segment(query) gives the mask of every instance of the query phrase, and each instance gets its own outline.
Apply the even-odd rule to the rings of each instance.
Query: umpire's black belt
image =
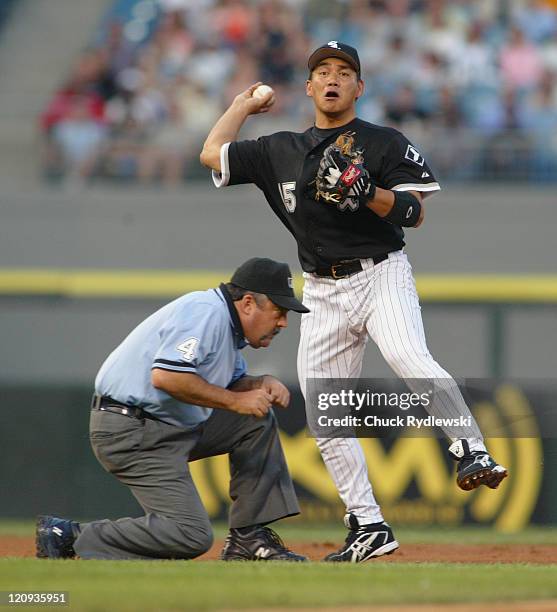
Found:
[[[94,394],[92,402],[91,409],[119,414],[138,419],[151,419],[155,420],[154,417],[139,407],[135,406],[130,406],[117,401],[110,397],[106,396],[101,396]]]
[[[350,276],[363,270],[362,264],[360,259],[353,259],[351,260],[345,260],[327,267],[317,267],[314,273],[319,276],[327,277],[335,279],[341,279]],[[381,254],[371,258],[375,266],[388,258],[388,254]]]

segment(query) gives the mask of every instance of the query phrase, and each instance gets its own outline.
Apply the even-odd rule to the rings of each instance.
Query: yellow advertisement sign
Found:
[[[509,471],[509,475],[495,491],[484,487],[472,492],[465,492],[456,487],[455,466],[447,464],[446,441],[432,437],[400,437],[387,449],[382,440],[375,438],[360,439],[368,464],[370,480],[386,519],[395,524],[427,525],[434,524],[455,526],[467,521],[493,525],[496,529],[508,532],[521,530],[529,522],[539,496],[543,473],[543,453],[542,440],[533,419],[516,419],[515,415],[533,414],[527,398],[517,386],[501,385],[494,390],[492,401],[479,403],[471,407],[482,430],[505,430],[509,435],[485,440],[488,449]],[[293,434],[281,433],[281,439],[292,477],[301,492],[300,499],[304,518],[310,520],[328,520],[341,517],[344,512],[335,487],[325,467],[314,439],[307,436],[305,429]],[[228,457],[223,455],[190,464],[191,471],[206,508],[212,518],[222,513],[229,500],[229,474]]]

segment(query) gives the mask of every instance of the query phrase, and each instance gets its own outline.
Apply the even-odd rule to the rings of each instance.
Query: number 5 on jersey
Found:
[[[279,189],[281,196],[283,202],[288,213],[292,213],[296,210],[296,194],[295,196],[296,181],[288,182],[279,183]]]

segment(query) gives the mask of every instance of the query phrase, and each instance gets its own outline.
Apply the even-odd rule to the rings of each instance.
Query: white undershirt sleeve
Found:
[[[218,188],[224,187],[228,185],[230,178],[230,172],[228,156],[228,151],[230,144],[230,142],[223,144],[220,151],[220,165],[221,169],[220,173],[213,170],[212,173],[212,178],[215,185]]]

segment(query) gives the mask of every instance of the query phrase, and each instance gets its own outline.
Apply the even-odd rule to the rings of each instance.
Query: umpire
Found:
[[[276,533],[264,525],[300,512],[281,446],[272,406],[287,407],[290,398],[287,388],[273,376],[249,377],[240,350],[248,344],[255,348],[268,347],[276,334],[287,325],[287,311],[309,312],[294,296],[289,265],[268,259],[252,258],[237,268],[230,282],[208,291],[189,293],[164,306],[136,327],[108,357],[97,375],[90,421],[90,440],[96,457],[104,468],[128,486],[146,513],[143,517],[81,523],[49,516],[38,516],[36,537],[37,557],[100,559],[194,559],[212,547],[212,528],[189,471],[188,461],[228,453],[230,464],[230,528],[221,559],[306,561],[285,547]]]

